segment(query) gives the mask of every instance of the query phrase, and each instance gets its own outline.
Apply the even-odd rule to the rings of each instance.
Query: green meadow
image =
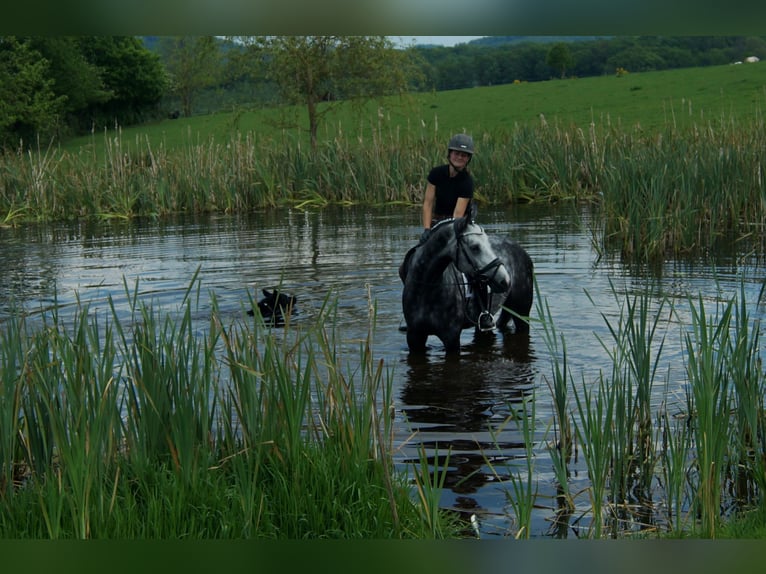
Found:
[[[516,126],[537,127],[543,118],[551,125],[566,129],[587,129],[593,124],[600,128],[612,127],[627,130],[661,131],[733,122],[745,126],[761,119],[766,99],[766,64],[757,63],[608,76],[505,85],[411,95],[404,99],[392,98],[380,105],[376,102],[369,104],[361,113],[354,113],[349,106],[339,108],[327,117],[324,126],[325,142],[341,136],[352,137],[368,135],[383,124],[386,129],[406,134],[435,135],[447,138],[454,132],[466,132],[475,136],[494,135],[513,130]],[[170,149],[212,139],[225,141],[235,133],[253,132],[260,138],[279,139],[283,131],[284,113],[273,109],[248,110],[243,108],[202,116],[198,116],[121,129],[124,141],[148,141],[154,148],[163,145]],[[100,151],[104,143],[101,133],[69,140],[62,148],[70,152],[93,146]],[[297,119],[305,130],[304,110],[287,110],[289,119]]]

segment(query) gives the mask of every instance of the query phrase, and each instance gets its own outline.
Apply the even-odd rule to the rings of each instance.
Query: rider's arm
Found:
[[[454,219],[455,218],[463,217],[465,214],[471,199],[467,198],[459,197],[456,204],[453,215]]]
[[[422,221],[424,229],[431,229],[433,208],[435,197],[435,185],[429,182],[426,187],[423,203],[422,216]]]

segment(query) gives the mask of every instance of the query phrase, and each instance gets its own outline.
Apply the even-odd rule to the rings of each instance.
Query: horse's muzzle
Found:
[[[507,290],[510,284],[510,276],[507,270],[499,258],[495,259],[477,272],[477,277],[487,282],[492,292],[503,292]]]

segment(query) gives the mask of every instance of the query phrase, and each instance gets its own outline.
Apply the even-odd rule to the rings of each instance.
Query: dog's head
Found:
[[[257,304],[260,313],[264,320],[274,323],[278,323],[283,321],[285,316],[292,313],[298,298],[289,294],[283,293],[276,289],[262,289],[263,297]],[[253,311],[248,311],[248,314],[253,315]]]

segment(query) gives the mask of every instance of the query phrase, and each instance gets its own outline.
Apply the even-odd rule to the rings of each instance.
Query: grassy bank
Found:
[[[244,324],[222,325],[214,308],[207,331],[199,334],[191,319],[195,289],[191,288],[177,313],[160,313],[132,298],[132,317],[119,321],[114,310],[100,315],[83,306],[65,320],[54,312],[33,324],[19,314],[4,326],[0,339],[0,532],[2,538],[66,539],[381,538],[433,538],[452,534],[452,527],[436,508],[414,503],[410,484],[391,470],[391,380],[384,366],[371,355],[371,338],[359,347],[361,366],[351,374],[344,363],[330,301],[315,324],[304,332],[294,329],[268,331],[258,316]]]
[[[352,115],[350,107],[342,107],[326,121],[319,147],[310,150],[300,130],[277,128],[291,110],[241,110],[94,135],[57,148],[42,146],[31,152],[7,153],[0,158],[0,223],[11,224],[32,220],[160,216],[172,213],[252,211],[282,204],[304,206],[330,203],[417,204],[421,200],[425,174],[431,166],[444,160],[444,145],[451,132],[468,130],[478,142],[473,164],[479,202],[500,205],[527,202],[579,201],[592,203],[604,225],[593,231],[596,247],[641,260],[712,250],[720,239],[758,238],[766,220],[761,162],[766,146],[761,110],[766,69],[758,64],[502,86],[414,96],[408,100],[390,100],[387,106],[370,105],[362,115]]]

